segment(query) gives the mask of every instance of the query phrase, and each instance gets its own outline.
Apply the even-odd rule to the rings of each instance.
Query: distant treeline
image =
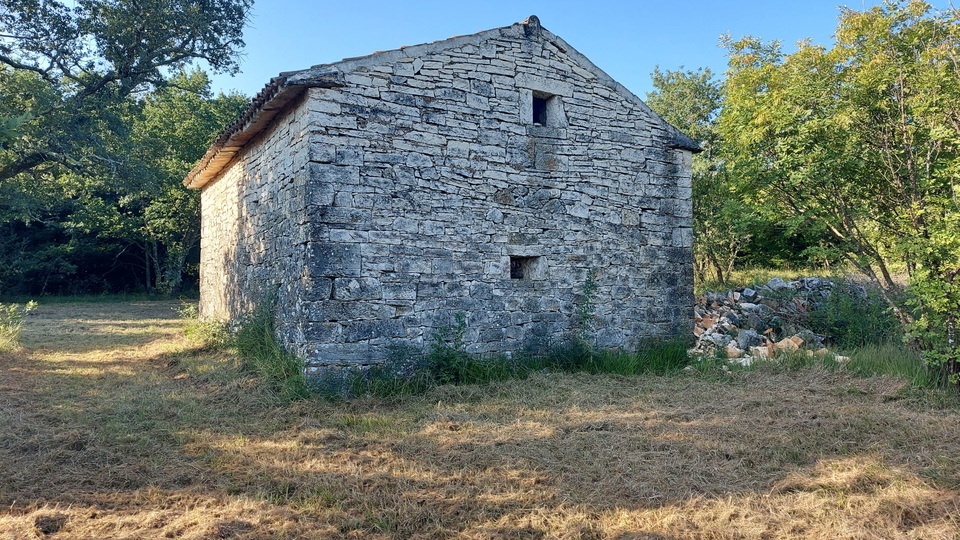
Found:
[[[237,116],[247,99],[238,94],[212,96],[207,73],[191,67],[202,61],[215,72],[236,72],[251,0],[137,2],[129,0],[93,0],[71,3],[14,0],[0,8],[0,295],[35,295],[129,291],[174,292],[194,280],[199,227],[197,194],[186,191],[179,183],[220,129]]]

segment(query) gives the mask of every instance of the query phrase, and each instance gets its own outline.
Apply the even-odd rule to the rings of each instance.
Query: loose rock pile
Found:
[[[694,333],[697,341],[690,353],[696,356],[721,356],[741,365],[749,365],[757,359],[770,358],[778,353],[804,350],[808,356],[820,355],[833,357],[839,362],[847,362],[849,358],[832,354],[824,345],[824,336],[816,334],[804,326],[808,312],[818,307],[834,288],[833,282],[817,277],[807,277],[788,282],[776,276],[765,285],[754,288],[740,288],[724,292],[708,292],[696,299]]]

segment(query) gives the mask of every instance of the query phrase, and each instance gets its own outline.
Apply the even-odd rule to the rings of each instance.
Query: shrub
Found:
[[[591,330],[596,309],[597,290],[598,288],[597,280],[598,272],[596,268],[591,268],[587,273],[586,279],[583,285],[582,292],[576,307],[577,311],[574,332],[575,330],[574,341],[579,342],[579,346],[589,350],[592,345],[588,337]]]
[[[36,309],[37,303],[32,300],[23,305],[14,303],[8,304],[0,304],[0,352],[4,352],[15,349],[19,347],[19,338],[26,314]]]
[[[873,286],[863,285],[852,280],[843,280],[837,279],[831,293],[814,309],[808,313],[807,322],[811,330],[826,337],[830,343],[841,349],[851,349],[868,345],[878,345],[902,340],[901,326]]]
[[[458,312],[455,316],[455,325],[441,327],[433,336],[433,341],[428,353],[428,369],[438,384],[455,384],[465,382],[472,358],[465,350],[464,335],[466,328],[466,318],[464,313]]]

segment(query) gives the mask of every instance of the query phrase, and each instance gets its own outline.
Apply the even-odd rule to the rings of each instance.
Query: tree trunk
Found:
[[[168,251],[165,273],[166,279],[166,287],[170,295],[174,295],[180,292],[182,284],[183,269],[185,265],[186,255],[187,251],[179,250],[172,254]]]
[[[152,285],[150,267],[150,256],[147,242],[143,246],[144,261],[145,281],[145,288],[146,292],[150,293],[153,289]]]
[[[152,259],[155,281],[154,290],[161,289],[163,286],[163,282],[164,278],[159,260],[158,247],[157,242],[150,242],[152,253]]]
[[[896,289],[897,285],[892,278],[885,263],[881,257],[877,254],[876,259],[885,283],[888,289]]]
[[[948,353],[949,357],[947,363],[947,374],[949,382],[953,384],[956,391],[960,394],[960,382],[957,378],[960,373],[960,365],[958,365],[958,361],[956,353],[956,323],[955,316],[951,314],[947,318],[946,326]]]
[[[718,281],[721,285],[725,283],[725,277],[722,264],[719,261],[712,249],[709,253],[708,258],[713,267],[715,272],[717,276]]]
[[[908,325],[914,322],[913,317],[908,313],[902,310],[895,301],[892,295],[893,289],[885,287],[883,283],[869,264],[862,264],[854,257],[847,253],[845,256],[847,260],[862,272],[867,275],[877,288],[878,293],[891,310],[906,333]]]

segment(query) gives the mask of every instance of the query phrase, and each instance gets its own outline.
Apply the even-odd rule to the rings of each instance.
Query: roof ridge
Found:
[[[698,144],[666,121],[638,97],[561,38],[543,27],[538,16],[532,15],[525,20],[511,25],[426,43],[401,47],[385,51],[379,51],[363,56],[347,58],[325,64],[318,64],[303,70],[283,72],[273,78],[253,98],[239,118],[224,129],[207,151],[182,181],[189,188],[200,188],[223,168],[244,146],[305,89],[310,87],[333,88],[346,86],[344,74],[373,63],[386,63],[419,56],[436,50],[485,41],[491,34],[513,32],[513,37],[548,40],[566,54],[577,64],[597,77],[599,81],[642,108],[661,124],[668,134],[671,146],[694,151],[701,151]]]
[[[264,125],[279,113],[282,106],[288,104],[307,87],[337,87],[344,86],[343,74],[373,61],[388,61],[390,56],[409,57],[426,48],[442,48],[459,41],[480,40],[481,36],[522,26],[529,25],[539,34],[541,28],[538,17],[531,15],[525,21],[461,36],[454,36],[446,39],[384,51],[375,52],[364,56],[347,58],[326,64],[318,64],[306,69],[284,72],[273,78],[251,99],[250,103],[238,119],[225,128],[183,180],[184,186],[195,189],[202,187],[209,178],[206,174],[210,168],[226,165],[253,135],[245,136],[248,131]]]

